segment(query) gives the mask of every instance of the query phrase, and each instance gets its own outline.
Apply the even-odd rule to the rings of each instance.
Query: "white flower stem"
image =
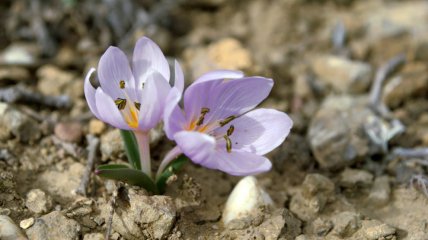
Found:
[[[152,178],[151,164],[150,149],[150,136],[149,132],[135,131],[134,133],[137,140],[138,145],[139,149],[140,162],[142,171],[143,172],[151,178]]]
[[[163,172],[170,162],[177,158],[178,156],[182,154],[182,153],[181,149],[177,146],[176,146],[168,152],[165,156],[160,165],[157,171],[156,178],[157,179]]]

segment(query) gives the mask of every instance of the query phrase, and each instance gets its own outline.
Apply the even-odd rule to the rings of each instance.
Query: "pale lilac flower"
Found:
[[[174,90],[169,94],[164,116],[164,128],[168,138],[176,141],[177,147],[170,152],[161,164],[160,170],[179,154],[183,153],[195,163],[213,169],[217,169],[233,175],[252,175],[270,170],[271,162],[263,156],[281,144],[289,133],[292,126],[292,121],[285,113],[271,109],[253,109],[268,96],[273,85],[273,80],[261,77],[244,77],[242,73],[237,71],[213,71],[202,76],[189,86],[184,95],[184,111],[178,106],[181,96],[180,91]]]
[[[126,130],[132,130],[147,131],[157,125],[161,119],[165,105],[165,101],[168,94],[171,89],[170,82],[170,72],[168,62],[159,47],[148,38],[144,37],[137,41],[134,51],[132,61],[132,70],[126,56],[119,48],[111,46],[107,50],[102,56],[98,65],[98,77],[100,85],[96,90],[89,81],[91,74],[96,70],[93,68],[89,71],[86,77],[84,87],[85,96],[90,109],[97,118],[115,127]],[[175,62],[175,86],[180,93],[184,87],[182,71],[177,61]]]
[[[125,130],[132,130],[138,142],[142,171],[150,177],[151,173],[150,153],[149,144],[149,130],[154,127],[161,121],[166,103],[166,99],[170,91],[174,88],[174,93],[180,95],[184,87],[184,79],[182,71],[177,61],[175,62],[174,87],[171,88],[170,81],[170,72],[168,62],[160,49],[156,44],[146,37],[143,37],[138,40],[134,49],[132,61],[132,70],[127,57],[119,48],[111,46],[107,50],[102,56],[98,65],[98,76],[100,87],[95,89],[90,82],[90,78],[95,69],[93,68],[89,71],[85,79],[84,88],[84,93],[90,109],[97,118],[117,128]]]

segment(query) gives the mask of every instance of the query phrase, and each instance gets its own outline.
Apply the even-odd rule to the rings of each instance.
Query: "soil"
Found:
[[[109,239],[419,239],[428,239],[428,168],[428,3],[424,1],[366,0],[359,1],[345,0],[255,0],[105,1],[36,1],[17,0],[0,2],[0,239],[104,239],[112,218]],[[103,179],[91,173],[86,196],[77,191],[87,166],[90,136],[100,139],[95,164],[125,163],[126,159],[118,131],[94,118],[87,107],[83,92],[83,78],[90,67],[96,67],[100,56],[110,44],[119,46],[130,55],[135,41],[144,34],[157,42],[170,60],[177,59],[183,65],[187,85],[205,71],[224,68],[242,70],[248,75],[273,77],[275,84],[270,97],[259,106],[274,108],[288,113],[294,122],[292,132],[281,146],[267,155],[273,164],[272,171],[256,176],[259,185],[273,199],[273,205],[258,206],[251,215],[228,224],[223,223],[222,216],[228,196],[241,178],[189,164],[171,180],[164,196],[152,196],[143,189]],[[151,145],[154,166],[174,144],[166,140],[160,130],[155,129]],[[376,83],[382,76],[383,66],[394,68],[384,75],[377,101],[372,99]]]

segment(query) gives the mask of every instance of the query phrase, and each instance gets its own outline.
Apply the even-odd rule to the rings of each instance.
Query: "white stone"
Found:
[[[223,216],[222,220],[224,224],[228,224],[232,220],[244,218],[249,216],[253,213],[259,208],[265,206],[272,205],[273,202],[269,195],[264,191],[258,183],[256,178],[252,176],[247,176],[238,182],[227,200],[225,208],[223,212]]]
[[[27,218],[29,219],[25,219],[20,222],[20,224],[19,224],[22,229],[26,229],[32,226],[33,225],[35,220],[33,219],[35,218]]]
[[[15,224],[11,218],[5,215],[0,215],[0,239],[5,240],[22,240],[27,239],[23,233],[21,231]]]

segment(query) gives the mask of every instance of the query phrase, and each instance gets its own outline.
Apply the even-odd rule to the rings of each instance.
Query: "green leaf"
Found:
[[[142,172],[142,171],[130,168],[126,165],[120,164],[110,164],[108,165],[104,165],[98,166],[97,171],[96,169],[96,174],[104,178],[125,182],[131,185],[139,186],[144,188],[149,191],[157,195],[159,192],[156,185],[149,176]]]
[[[156,182],[157,188],[158,188],[160,193],[164,193],[166,187],[166,183],[169,177],[171,176],[180,170],[189,160],[185,155],[180,155],[177,159],[173,160],[170,164],[168,164],[163,173],[157,178]]]
[[[121,135],[124,143],[125,149],[129,164],[135,169],[140,170],[141,170],[140,156],[139,153],[138,143],[132,131],[122,130],[120,130]]]

